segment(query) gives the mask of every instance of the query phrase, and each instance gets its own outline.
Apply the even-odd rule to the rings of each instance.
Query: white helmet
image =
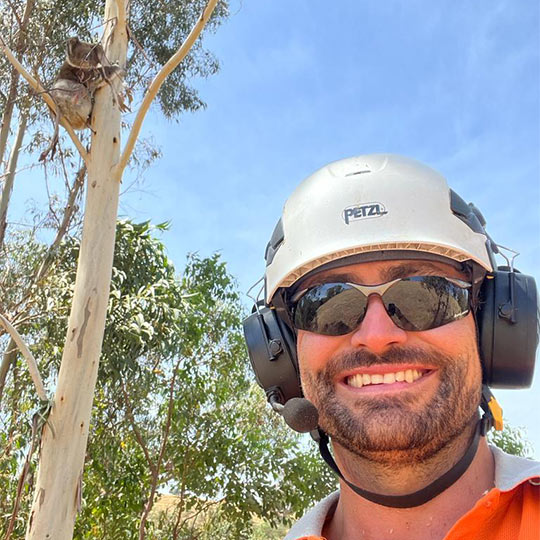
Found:
[[[396,155],[374,154],[340,160],[323,167],[301,183],[285,204],[282,216],[266,249],[266,302],[270,305],[277,289],[289,287],[308,273],[333,261],[378,251],[376,259],[397,251],[419,258],[420,253],[427,258],[441,258],[458,262],[473,261],[489,272],[493,270],[493,255],[489,246],[490,240],[483,228],[485,221],[473,204],[468,205],[448,187],[446,180],[434,170],[416,161]]]

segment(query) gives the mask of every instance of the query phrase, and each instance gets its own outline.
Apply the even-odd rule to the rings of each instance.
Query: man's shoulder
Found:
[[[326,519],[330,512],[333,512],[339,498],[339,490],[334,492],[319,502],[312,508],[298,521],[292,527],[284,540],[294,540],[308,536],[320,536]]]
[[[502,491],[509,491],[513,489],[518,485],[531,478],[535,478],[540,477],[540,462],[530,459],[508,454],[496,446],[490,445],[490,449],[494,458],[495,466],[495,486]]]
[[[495,486],[502,491],[509,491],[529,479],[540,477],[540,462],[506,453],[498,447],[489,445],[495,462]],[[324,524],[328,516],[334,510],[339,498],[339,491],[335,491],[315,505],[298,521],[292,527],[284,540],[296,540],[305,537],[313,536],[317,537],[321,535]]]

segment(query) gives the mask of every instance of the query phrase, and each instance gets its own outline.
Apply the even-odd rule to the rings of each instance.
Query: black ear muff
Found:
[[[499,267],[499,269],[485,278],[480,295],[480,305],[477,315],[480,351],[484,372],[484,382],[491,387],[508,388],[526,388],[531,385],[539,336],[539,315],[536,286],[534,278],[509,269],[508,267]]]
[[[242,322],[250,360],[253,369],[258,383],[265,391],[269,401],[284,404],[290,399],[296,397],[302,397],[296,357],[296,347],[294,335],[284,322],[279,318],[274,310],[264,306],[256,306],[251,314]]]

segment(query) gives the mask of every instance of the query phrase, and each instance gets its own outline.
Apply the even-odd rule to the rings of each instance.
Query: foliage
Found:
[[[281,526],[276,528],[271,526],[268,522],[264,521],[260,521],[255,523],[253,530],[252,536],[250,540],[282,540],[287,533],[287,527]]]
[[[167,225],[154,226],[123,221],[119,223],[105,336],[83,482],[83,500],[75,531],[76,539],[126,540],[139,538],[138,530],[147,505],[157,498],[158,490],[176,493],[179,503],[173,512],[149,519],[144,526],[147,539],[250,538],[254,516],[265,520],[268,527],[278,527],[303,512],[306,507],[335,487],[335,480],[313,452],[293,434],[265,404],[263,395],[250,380],[240,325],[242,310],[234,284],[219,256],[204,258],[192,254],[179,278],[156,234],[165,230]],[[61,246],[54,271],[38,290],[33,317],[22,327],[49,385],[53,384],[61,356],[79,247],[78,239],[70,236]],[[28,378],[20,376],[20,368],[14,385],[10,385],[4,404],[5,421],[0,432],[3,441],[14,435],[17,442],[3,447],[11,450],[0,458],[0,487],[6,495],[0,504],[4,516],[10,515],[15,485],[15,476],[28,445],[29,429],[15,435],[23,417],[28,423],[35,403]],[[35,256],[20,243],[17,256],[29,265]],[[19,534],[30,502],[24,498]]]
[[[524,429],[519,427],[513,427],[505,423],[502,431],[496,431],[492,430],[488,435],[488,439],[490,443],[495,445],[507,453],[510,454],[523,457],[532,457],[532,447],[530,442],[526,439],[526,435]]]
[[[335,488],[335,479],[306,443],[298,439],[269,408],[250,378],[240,328],[242,310],[233,281],[219,257],[190,256],[182,275],[178,276],[157,236],[166,230],[166,224],[156,226],[121,221],[118,225],[106,330],[83,483],[83,501],[75,532],[75,539],[135,540],[145,511],[164,491],[177,495],[177,504],[167,513],[151,514],[144,527],[147,539],[242,539],[281,538],[285,525],[303,513],[306,508]],[[57,253],[54,271],[40,286],[31,290],[36,299],[27,319],[19,326],[36,357],[51,389],[60,362],[80,242],[77,237],[67,237]],[[0,532],[4,535],[13,504],[18,474],[29,444],[31,416],[38,404],[24,366],[17,364],[5,394],[0,419],[0,486],[2,490]],[[34,272],[45,249],[30,233],[15,235],[4,260],[0,261],[3,291],[2,308],[11,313],[20,300],[18,284]],[[520,428],[505,427],[504,431],[490,434],[490,441],[512,454],[527,456],[531,449]],[[32,491],[26,486],[14,537],[22,537]]]
[[[0,285],[2,292],[0,299],[0,312],[4,314],[11,320],[16,316],[25,297],[33,286],[32,278],[38,268],[45,253],[45,246],[37,242],[33,234],[21,231],[16,231],[11,236],[11,241],[5,252],[4,256],[0,258]]]
[[[145,52],[145,56],[136,48],[132,48],[128,63],[128,69],[130,85],[137,83],[144,88],[151,82],[157,67],[163,65],[172,55],[187,36],[206,4],[207,0],[193,0],[189,2],[171,2],[165,3],[160,0],[137,0],[131,3],[130,14],[130,30]],[[191,50],[188,56],[166,81],[158,96],[158,102],[164,115],[169,118],[173,118],[183,111],[194,111],[205,105],[194,88],[186,82],[195,77],[207,77],[217,72],[219,64],[216,58],[198,42]],[[207,26],[213,32],[228,15],[228,2],[219,2]]]
[[[0,34],[22,65],[40,82],[46,91],[51,88],[65,57],[66,40],[75,35],[84,41],[98,42],[105,31],[105,24],[102,20],[104,0],[26,0],[22,2],[0,0]],[[161,0],[130,0],[127,18],[129,37],[125,83],[126,103],[133,99],[132,109],[135,110],[150,82],[175,50],[180,46],[201,14],[206,3],[202,0],[186,0],[165,3]],[[1,123],[13,135],[22,116],[28,117],[19,160],[27,164],[49,147],[53,133],[53,127],[47,105],[13,68],[4,55],[0,53],[0,105]],[[192,112],[206,105],[190,82],[199,77],[207,77],[217,72],[219,65],[214,55],[203,46],[203,39],[198,39],[183,62],[170,75],[155,100],[161,113],[168,119],[176,119],[186,111]],[[56,153],[52,152],[44,163],[45,180],[50,198],[64,192],[66,184],[70,184],[82,165],[81,158],[68,138],[61,129]],[[130,169],[135,169],[135,181],[140,181],[142,172],[162,154],[151,138],[137,141],[129,162]],[[209,32],[214,32],[228,16],[228,0],[221,0],[205,28]],[[90,130],[83,130],[79,135],[84,146],[90,143]],[[27,26],[21,30],[21,23],[26,7],[31,7]],[[125,116],[122,127],[126,131],[133,116]],[[0,144],[0,163],[9,154]],[[15,112],[9,115],[7,103],[15,104]],[[66,196],[61,195],[62,207],[66,205]],[[53,223],[53,235],[58,230],[58,223]],[[9,190],[2,194],[7,198]]]
[[[98,41],[104,29],[101,21],[104,2],[100,0],[35,0],[20,59],[30,72],[38,76],[46,88],[50,87],[58,70],[64,59],[66,40],[73,35],[87,41]],[[206,4],[204,0],[173,2],[163,2],[159,0],[131,0],[128,21],[130,33],[133,39],[130,44],[128,68],[128,83],[134,93],[144,90],[158,68],[162,66],[185,39]],[[159,100],[162,112],[168,117],[173,117],[184,111],[194,111],[205,104],[187,82],[194,77],[206,77],[215,73],[218,68],[218,61],[199,42],[169,80]],[[18,24],[26,3],[14,3],[2,0],[0,4],[0,14],[2,22],[2,32],[10,48],[14,48],[18,34]],[[214,13],[208,27],[212,32],[228,17],[228,2],[222,1]],[[19,102],[31,100],[34,105],[38,105],[42,115],[46,110],[39,100],[35,100],[26,85],[22,85],[18,98]],[[10,66],[2,55],[0,59],[0,78],[3,88],[8,88]]]

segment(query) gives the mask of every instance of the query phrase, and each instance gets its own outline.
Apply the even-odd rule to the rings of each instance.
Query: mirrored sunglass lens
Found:
[[[294,316],[294,326],[299,329],[321,334],[334,336],[347,334],[353,330],[359,325],[365,314],[368,299],[358,290],[345,283],[326,283],[311,288],[301,297],[295,307]]]
[[[436,328],[463,317],[469,313],[469,299],[468,290],[461,287],[443,278],[435,276],[414,276],[400,281],[388,289],[383,296],[383,301],[390,316],[397,326],[405,330],[414,331],[421,331]]]

